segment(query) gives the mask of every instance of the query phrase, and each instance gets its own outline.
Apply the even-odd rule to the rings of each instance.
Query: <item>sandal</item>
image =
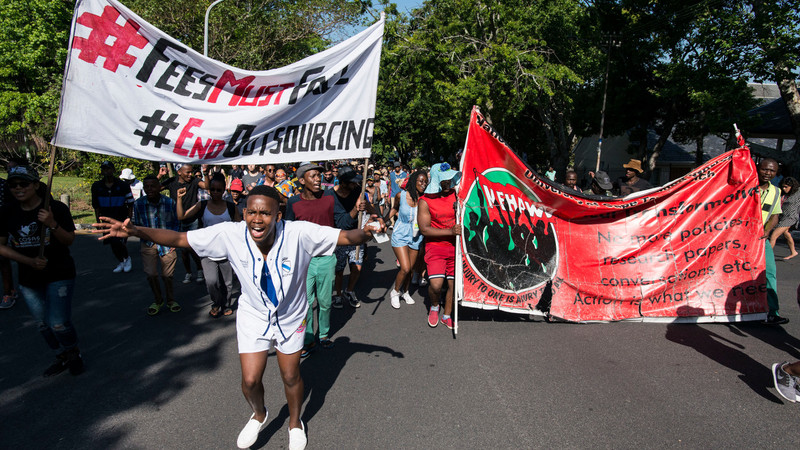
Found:
[[[147,312],[147,314],[151,316],[157,315],[164,304],[153,303],[148,307]]]
[[[334,345],[333,341],[327,338],[325,338],[320,340],[320,345],[325,349],[329,349],[333,347]]]
[[[310,354],[314,349],[315,351],[315,344],[313,341],[312,343],[304,346],[302,350],[301,357],[301,358],[305,358],[310,355]]]
[[[166,306],[171,312],[176,313],[180,311],[181,311],[181,307],[177,302],[173,301],[172,302],[168,302],[167,301]]]
[[[233,314],[233,309],[229,307],[227,308],[225,308],[224,311],[223,315],[225,316],[229,316]]]
[[[209,312],[209,315],[214,318],[218,318],[222,316],[223,313],[221,307],[217,306],[212,306]]]

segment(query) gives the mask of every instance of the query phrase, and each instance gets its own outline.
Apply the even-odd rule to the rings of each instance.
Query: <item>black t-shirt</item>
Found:
[[[106,185],[105,180],[100,180],[93,183],[91,187],[92,201],[93,208],[97,210],[100,216],[106,216],[123,221],[129,217],[130,208],[133,203],[133,198],[130,186],[129,184],[119,179],[115,179],[110,188]]]
[[[617,180],[617,184],[615,187],[621,196],[625,196],[635,192],[648,189],[653,186],[647,181],[641,178],[639,178],[634,184],[630,185],[627,184],[627,180],[623,177]]]
[[[8,245],[19,253],[29,257],[38,257],[40,242],[40,235],[42,224],[37,221],[38,210],[42,208],[43,204],[31,211],[25,211],[17,204],[7,204],[0,211],[0,237],[8,238]],[[42,271],[37,270],[25,264],[19,264],[19,284],[28,287],[42,287],[51,282],[76,278],[76,270],[74,261],[67,246],[55,239],[51,239],[51,232],[48,228],[45,233],[45,248],[44,257],[48,259],[47,267]],[[50,205],[54,218],[60,227],[68,231],[74,231],[75,227],[68,207],[59,201],[51,200]]]
[[[189,183],[183,183],[180,178],[174,177],[161,184],[163,187],[169,190],[170,197],[176,202],[178,201],[177,191],[181,188],[186,188],[186,193],[182,199],[182,204],[185,212],[198,202],[199,178],[192,178]],[[189,224],[198,219],[194,216],[193,218],[181,220],[181,223],[185,224]]]

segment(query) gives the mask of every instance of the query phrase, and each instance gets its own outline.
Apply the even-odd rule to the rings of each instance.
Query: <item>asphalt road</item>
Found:
[[[462,309],[458,338],[444,327],[428,328],[424,295],[415,292],[416,304],[392,310],[387,294],[396,269],[389,243],[370,246],[368,267],[358,289],[363,306],[332,311],[334,349],[318,351],[302,363],[306,394],[303,415],[311,448],[694,448],[706,447],[749,448],[794,447],[800,440],[797,422],[799,404],[786,403],[773,389],[770,368],[773,362],[800,359],[800,314],[795,298],[800,258],[778,263],[782,312],[792,322],[782,327],[747,324],[674,325],[643,323],[579,324],[549,323],[509,314]],[[88,370],[76,378],[66,373],[45,380],[41,374],[52,358],[22,302],[0,314],[0,448],[95,449],[119,448],[136,449],[235,448],[235,438],[251,413],[242,396],[233,318],[211,319],[207,314],[210,303],[204,285],[176,283],[176,292],[184,311],[149,317],[144,313],[152,298],[141,270],[137,242],[128,242],[134,261],[134,272],[114,275],[112,252],[89,236],[78,236],[72,250],[79,267],[73,315]],[[288,413],[275,359],[270,358],[265,376],[270,422],[254,448],[287,448]],[[778,247],[777,258],[789,254],[785,247]],[[175,279],[182,280],[184,272],[179,263]]]

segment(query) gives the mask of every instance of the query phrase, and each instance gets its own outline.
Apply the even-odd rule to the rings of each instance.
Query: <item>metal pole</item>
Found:
[[[205,14],[204,29],[204,48],[203,55],[208,57],[208,25],[210,12],[213,7],[224,0],[215,0],[207,9]]]

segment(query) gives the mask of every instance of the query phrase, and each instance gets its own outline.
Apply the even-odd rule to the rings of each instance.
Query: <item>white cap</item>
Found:
[[[124,168],[121,172],[120,177],[120,179],[129,181],[135,179],[135,175],[133,173],[132,169],[128,168]]]

